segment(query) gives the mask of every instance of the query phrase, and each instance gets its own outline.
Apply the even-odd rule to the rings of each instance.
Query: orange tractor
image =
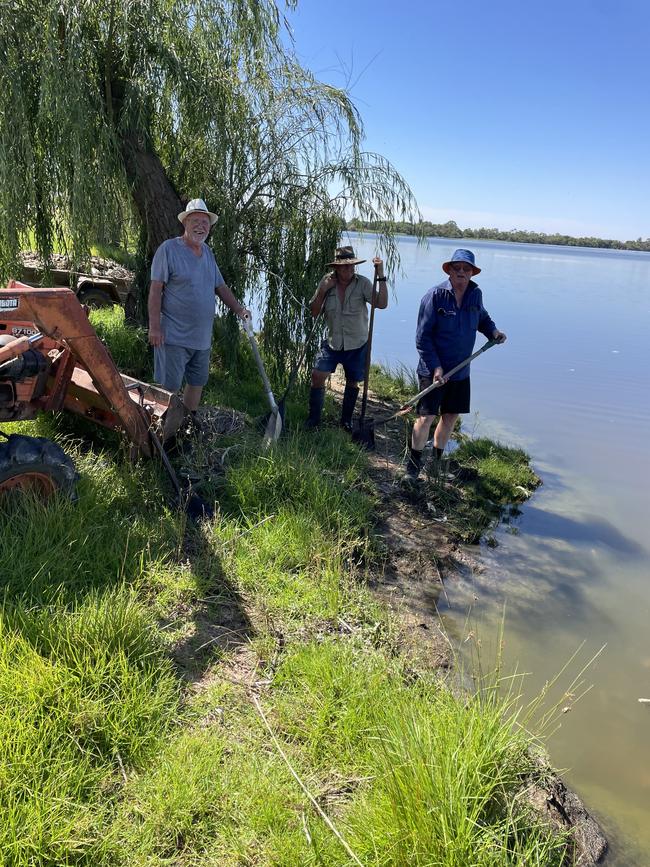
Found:
[[[130,441],[133,455],[160,456],[180,496],[179,483],[163,449],[163,443],[177,432],[186,413],[178,395],[121,374],[89,321],[86,309],[81,305],[74,292],[65,288],[35,288],[13,280],[6,288],[0,288],[0,422],[35,418],[40,411],[71,411],[107,428],[122,431]],[[59,446],[44,437],[0,434],[5,438],[0,441],[0,493],[11,489],[28,490],[47,495],[58,489],[72,496],[78,475],[71,460]]]

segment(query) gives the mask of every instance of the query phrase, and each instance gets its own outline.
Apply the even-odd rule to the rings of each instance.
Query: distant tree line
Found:
[[[592,237],[574,237],[558,233],[550,234],[535,231],[515,230],[504,231],[496,228],[461,229],[453,219],[439,225],[425,220],[417,223],[401,222],[367,222],[354,219],[347,222],[347,229],[353,231],[367,230],[380,233],[389,230],[396,233],[424,237],[459,238],[492,240],[523,243],[546,244],[613,249],[623,249],[650,252],[650,238],[625,241]]]

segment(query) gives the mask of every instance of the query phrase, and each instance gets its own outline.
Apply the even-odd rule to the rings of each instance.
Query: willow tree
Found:
[[[46,261],[54,249],[65,248],[75,260],[83,260],[93,243],[110,238],[131,246],[137,237],[146,256],[180,229],[176,216],[186,199],[200,194],[220,216],[212,241],[225,277],[241,297],[248,292],[260,292],[266,312],[264,336],[279,366],[305,329],[304,302],[339,236],[343,217],[353,214],[362,220],[417,219],[416,206],[406,183],[383,158],[362,151],[362,123],[346,92],[318,82],[296,62],[281,40],[283,21],[279,4],[267,0],[0,0],[0,274],[6,276],[16,264],[19,249],[35,245]],[[389,235],[382,240],[389,262],[395,262],[395,247]]]

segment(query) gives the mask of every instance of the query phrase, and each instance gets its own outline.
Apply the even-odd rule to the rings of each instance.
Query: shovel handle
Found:
[[[251,320],[247,318],[242,321],[244,329],[248,337],[249,341],[260,375],[262,379],[272,412],[276,415],[279,411],[273,394],[271,385],[267,375],[259,349],[253,333],[252,324]]]
[[[369,382],[369,376],[371,361],[371,354],[376,303],[376,296],[378,289],[378,265],[374,265],[374,274],[372,290],[370,315],[367,344],[366,349],[366,360],[364,382],[360,418],[360,425],[363,426],[367,405]]]
[[[489,339],[481,348],[447,372],[443,374],[443,380],[434,382],[429,386],[421,391],[408,401],[404,403],[398,412],[401,414],[409,409],[417,403],[420,399],[431,391],[442,386],[448,381],[450,377],[463,368],[485,351],[498,343],[495,339]]]
[[[500,342],[494,339],[489,339],[481,348],[447,372],[443,376],[443,380],[434,382],[429,386],[418,393],[403,404],[396,412],[389,416],[375,422],[375,424],[384,424],[399,416],[405,415],[421,398],[430,392],[444,385],[451,376],[463,368],[485,351]]]
[[[4,363],[17,357],[25,353],[30,348],[32,344],[40,341],[44,336],[39,332],[33,335],[17,338],[0,348],[0,363]]]

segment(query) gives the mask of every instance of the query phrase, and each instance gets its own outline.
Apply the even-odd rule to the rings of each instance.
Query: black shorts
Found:
[[[418,402],[416,410],[418,416],[432,416],[440,414],[459,414],[470,413],[470,377],[450,381],[431,391]],[[419,376],[420,391],[431,385],[433,381],[431,377],[425,377]]]

